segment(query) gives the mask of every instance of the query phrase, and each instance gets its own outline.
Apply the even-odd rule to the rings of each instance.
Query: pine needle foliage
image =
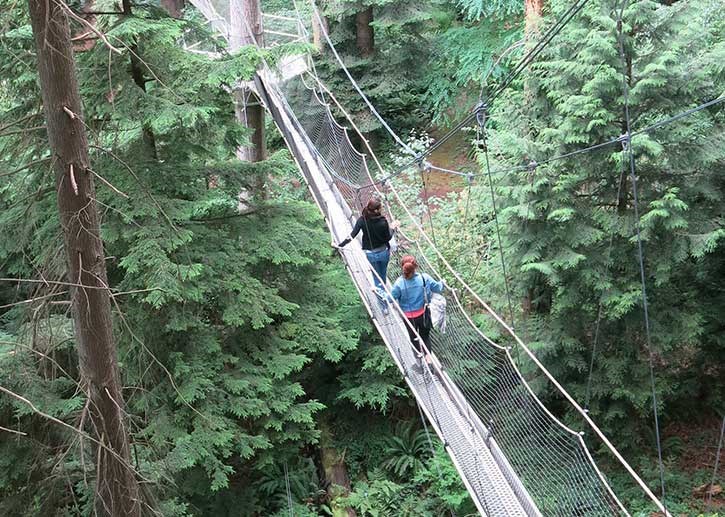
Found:
[[[494,174],[504,245],[515,305],[523,301],[519,327],[556,377],[582,401],[589,399],[593,416],[623,445],[651,449],[652,400],[649,388],[648,353],[643,325],[632,188],[627,154],[617,145],[524,171]],[[621,136],[626,130],[621,73],[625,72],[634,131],[722,94],[722,44],[723,15],[713,10],[714,4],[685,2],[667,5],[646,1],[627,2],[621,12],[625,62],[620,61],[618,46],[618,16],[623,4],[611,2],[589,4],[552,43],[521,81],[494,105],[489,133],[489,152],[494,170],[527,163]],[[722,406],[720,320],[711,309],[721,301],[722,279],[714,272],[722,263],[722,205],[723,127],[722,108],[715,107],[656,131],[636,136],[633,141],[652,332],[652,350],[661,413],[665,422],[676,410],[696,414]],[[477,215],[493,242],[485,281],[502,295],[501,274],[487,183],[483,182],[474,195],[482,205]],[[599,310],[601,314],[590,391],[586,390]],[[555,20],[569,4],[552,1],[549,19]]]
[[[345,271],[332,263],[320,218],[312,204],[294,195],[292,162],[282,150],[261,164],[239,164],[233,152],[248,136],[234,120],[234,107],[227,89],[241,77],[251,77],[259,60],[258,52],[249,48],[215,61],[183,50],[179,40],[191,30],[202,37],[207,30],[192,20],[169,19],[159,8],[139,7],[131,17],[111,16],[98,20],[99,27],[122,54],[117,55],[98,42],[76,55],[89,137],[99,203],[115,314],[115,330],[133,445],[134,467],[154,485],[148,502],[165,515],[189,515],[203,508],[211,514],[227,513],[245,500],[250,514],[274,507],[249,479],[318,439],[316,417],[325,407],[302,384],[302,370],[313,361],[336,363],[356,347],[363,319],[349,313],[361,312],[353,292],[342,288]],[[0,188],[0,267],[2,275],[22,279],[46,278],[49,285],[20,282],[2,285],[0,305],[35,297],[68,300],[56,282],[67,282],[46,137],[42,128],[0,137],[3,171],[28,167],[8,177]],[[2,441],[3,472],[0,476],[0,513],[11,515],[85,515],[92,510],[94,471],[90,443],[40,417],[19,401],[0,398],[1,425],[31,434]],[[0,384],[27,397],[42,411],[78,428],[85,406],[67,305],[38,302],[1,310]],[[2,2],[3,43],[0,58],[3,109],[0,127],[27,116],[20,129],[42,124],[30,33],[24,9],[13,2]],[[260,192],[259,182],[274,176]],[[141,80],[130,72],[138,64]]]

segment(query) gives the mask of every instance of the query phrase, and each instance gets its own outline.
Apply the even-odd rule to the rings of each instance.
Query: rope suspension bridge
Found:
[[[368,108],[411,159],[395,171],[386,171],[352,118],[316,73],[313,56],[301,52],[283,59],[275,68],[265,63],[256,74],[253,87],[282,134],[336,243],[347,236],[362,206],[374,195],[385,200],[392,216],[407,221],[399,232],[399,248],[391,255],[391,279],[400,273],[398,265],[403,254],[415,254],[423,271],[447,281],[447,331],[431,333],[433,364],[420,367],[408,335],[407,320],[396,303],[388,313],[373,292],[373,272],[357,240],[340,250],[343,261],[376,328],[424,414],[443,443],[481,515],[496,516],[579,516],[631,515],[591,455],[585,440],[602,444],[630,475],[633,483],[648,496],[658,510],[669,516],[664,504],[630,466],[586,412],[558,382],[508,324],[467,283],[449,263],[402,196],[393,179],[404,171],[427,169],[426,155],[463,127],[477,120],[485,138],[485,108],[510,84],[587,2],[578,0],[495,90],[431,148],[417,155],[388,126],[350,75],[321,23],[324,40]],[[297,5],[288,15],[264,15],[264,42],[269,45],[309,41],[308,24],[319,15],[313,7],[302,14]],[[524,361],[556,392],[572,413],[580,415],[585,431],[574,430],[554,415],[537,396],[520,369]],[[628,125],[627,134],[593,146],[510,169],[521,170],[612,145],[623,145],[631,153],[630,139],[725,100],[723,96],[634,133]],[[220,37],[230,43],[235,25],[230,18],[231,2],[212,0],[190,0]],[[469,313],[470,308],[489,317],[503,338],[498,342],[480,331]],[[438,168],[442,172],[464,175],[472,182],[478,175]],[[351,134],[366,150],[362,154],[352,142]],[[341,113],[350,129],[338,123],[336,115]],[[249,36],[256,34],[245,20]]]

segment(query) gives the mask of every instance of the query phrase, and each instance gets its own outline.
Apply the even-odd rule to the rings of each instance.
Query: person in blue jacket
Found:
[[[433,293],[441,293],[446,285],[443,281],[437,281],[427,274],[417,272],[418,266],[415,257],[406,254],[401,261],[402,274],[395,282],[391,292],[392,296],[398,303],[410,323],[407,327],[410,339],[419,356],[422,357],[423,351],[413,329],[419,334],[429,352],[430,350],[430,331],[432,326],[429,310],[426,314],[426,305],[430,300]],[[430,356],[426,353],[426,361],[429,365],[431,361]]]

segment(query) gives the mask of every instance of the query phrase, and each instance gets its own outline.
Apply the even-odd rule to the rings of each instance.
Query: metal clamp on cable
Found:
[[[428,172],[431,168],[431,163],[425,160],[425,155],[421,153],[416,155],[414,161],[420,172]]]
[[[539,164],[534,160],[530,160],[526,167],[529,172],[534,172],[537,168]]]
[[[480,128],[484,128],[488,114],[488,105],[484,102],[480,102],[475,109],[476,119],[478,124]]]
[[[473,184],[474,178],[474,174],[470,173],[466,175],[466,179],[467,183],[469,186]]]
[[[623,151],[628,151],[629,148],[631,144],[631,134],[627,133],[626,133],[619,136],[618,139],[621,143]]]

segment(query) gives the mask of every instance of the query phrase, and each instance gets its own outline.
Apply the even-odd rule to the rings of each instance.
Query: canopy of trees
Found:
[[[185,50],[192,41],[213,52],[222,50],[213,26],[185,1],[0,0],[0,514],[13,516],[158,515],[170,516],[279,515],[463,515],[476,512],[455,469],[435,436],[431,448],[417,408],[329,244],[330,238],[280,135],[253,98],[243,107],[241,81],[250,81],[261,62],[310,48],[300,42],[264,50],[245,44],[216,56]],[[510,296],[516,329],[651,485],[658,489],[649,353],[645,335],[628,149],[616,145],[546,163],[545,159],[624,135],[628,102],[634,131],[722,95],[725,82],[725,11],[722,0],[591,0],[486,112],[485,138],[475,121],[431,158],[434,163],[478,175],[470,185],[445,174],[432,177],[431,224],[447,259],[503,315]],[[709,488],[725,405],[725,109],[721,104],[632,139],[651,324],[651,347],[670,511],[687,515],[723,511],[722,457],[716,485]],[[457,0],[328,0],[318,3],[331,38],[351,72],[387,121],[421,151],[485,97],[572,3],[568,1]],[[356,94],[318,34],[317,70],[390,168],[401,162],[400,152]],[[576,422],[532,370],[525,372],[543,400],[565,421]],[[641,493],[619,492],[632,511],[647,516],[652,509]],[[405,196],[421,211],[419,177],[400,177]],[[260,5],[265,13],[294,14],[292,2],[269,0]],[[615,491],[627,476],[613,465]],[[612,459],[595,449],[599,462]]]

